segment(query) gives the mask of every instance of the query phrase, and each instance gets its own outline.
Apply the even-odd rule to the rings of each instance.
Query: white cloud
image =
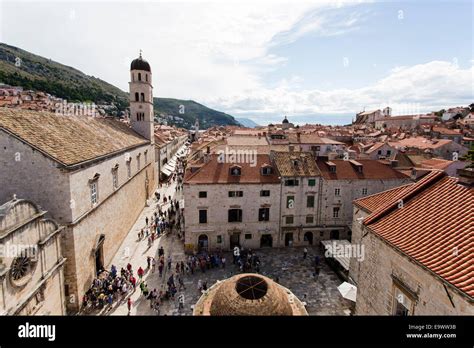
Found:
[[[296,89],[284,79],[277,88],[271,89],[260,88],[246,95],[242,95],[233,99],[220,98],[214,101],[208,100],[209,104],[222,105],[227,112],[242,115],[255,116],[253,120],[258,120],[258,115],[282,115],[287,113],[295,116],[309,114],[330,113],[346,113],[353,114],[365,107],[367,110],[381,108],[388,105],[392,107],[394,115],[400,114],[428,112],[452,105],[467,105],[474,100],[473,86],[474,66],[464,69],[451,62],[441,61],[434,61],[409,67],[398,67],[390,71],[387,76],[367,87],[352,89],[314,90],[302,90]]]

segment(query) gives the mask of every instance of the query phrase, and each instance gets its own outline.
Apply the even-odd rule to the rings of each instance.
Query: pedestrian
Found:
[[[130,297],[129,297],[127,302],[128,314],[129,316],[130,314],[132,305],[132,301]]]
[[[154,273],[156,265],[156,261],[154,257],[151,257],[152,271],[152,273]]]
[[[148,256],[147,259],[147,269],[150,269],[151,265],[151,261],[152,257]]]
[[[168,269],[169,271],[171,268],[172,264],[172,260],[170,254],[167,259]]]
[[[305,246],[303,253],[303,259],[306,259],[308,252],[307,248]]]
[[[146,226],[148,226],[149,219],[148,218],[148,217],[145,218]]]
[[[138,277],[139,276],[140,281],[141,281],[144,274],[144,271],[140,266],[137,272]]]
[[[200,279],[199,278],[197,286],[198,288],[198,292],[201,293],[202,291],[202,280]]]
[[[159,267],[158,265],[159,271],[159,277],[162,277],[163,271],[164,266],[163,263],[160,262]]]

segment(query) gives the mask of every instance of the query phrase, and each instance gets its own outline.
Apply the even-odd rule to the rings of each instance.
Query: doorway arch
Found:
[[[339,238],[339,230],[331,230],[330,235],[330,239],[334,239],[338,240]]]
[[[260,247],[262,248],[267,247],[272,247],[273,243],[273,239],[271,234],[263,234],[261,237],[260,243]]]
[[[304,235],[304,242],[305,240],[308,244],[309,245],[313,245],[313,233],[309,231],[307,231]]]
[[[205,234],[200,234],[198,238],[198,251],[207,251],[208,249],[208,236]]]

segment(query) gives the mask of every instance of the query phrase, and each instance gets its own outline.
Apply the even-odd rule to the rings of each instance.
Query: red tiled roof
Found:
[[[388,190],[379,193],[364,197],[354,201],[354,204],[370,213],[374,212],[378,208],[384,205],[389,201],[391,201],[401,193],[407,190],[407,189],[414,184],[412,183],[405,185],[401,186]]]
[[[474,265],[473,261],[474,239],[474,188],[459,184],[457,178],[447,176],[441,171],[433,171],[415,184],[406,186],[390,193],[384,192],[356,201],[357,205],[372,208],[376,207],[375,202],[383,203],[383,196],[387,199],[386,203],[373,211],[362,223],[367,226],[375,233],[391,245],[436,274],[472,298],[474,294]],[[398,208],[399,201],[403,200],[403,206]]]
[[[261,167],[265,165],[271,165],[271,163],[269,155],[256,155],[256,165],[252,166],[252,163],[242,163],[236,162],[235,165],[241,167],[241,176],[236,176],[230,175],[230,168],[235,164],[226,162],[222,163],[218,161],[218,155],[212,154],[208,162],[202,165],[200,169],[193,173],[190,170],[190,166],[186,171],[184,183],[197,184],[234,184],[243,183],[280,184],[280,181],[278,177],[277,170],[273,167],[273,173],[269,175],[261,175]]]
[[[357,161],[363,166],[362,172],[358,172],[356,168],[349,161],[341,160],[330,160],[336,164],[336,173],[330,172],[329,166],[321,159],[317,160],[317,165],[324,179],[331,180],[344,180],[367,179],[410,179],[406,175],[385,164],[381,163],[376,160],[357,159]]]

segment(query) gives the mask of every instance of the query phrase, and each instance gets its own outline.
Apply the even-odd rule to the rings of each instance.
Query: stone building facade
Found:
[[[229,250],[236,246],[253,249],[268,246],[275,246],[279,245],[280,183],[275,170],[270,164],[269,155],[257,155],[256,165],[252,167],[251,163],[219,163],[217,155],[211,155],[201,163],[189,164],[186,174],[183,187],[185,206],[185,242],[187,251],[212,250]]]
[[[473,188],[460,183],[456,178],[446,176],[443,172],[433,171],[417,183],[403,186],[358,200],[354,204],[353,236],[352,245],[363,245],[365,250],[365,258],[360,262],[351,257],[349,277],[357,286],[356,314],[361,315],[474,315],[473,292],[474,277],[472,269],[472,239],[470,235],[473,225],[472,218]]]
[[[357,199],[403,185],[413,182],[409,177],[401,173],[390,166],[375,160],[334,160],[330,161],[318,160],[317,163],[322,176],[321,201],[319,223],[329,234],[329,239],[350,239],[353,216],[353,209],[352,202]]]
[[[318,220],[318,213],[321,204],[320,200],[320,196],[322,184],[320,173],[313,156],[310,152],[272,152],[271,156],[280,175],[281,179],[281,196],[280,237],[278,246],[291,246],[310,245],[317,244],[318,241],[325,237],[320,231]]]
[[[14,198],[0,206],[0,315],[64,315],[66,311],[66,300],[64,290],[64,265],[66,260],[62,255],[60,238],[64,228],[59,226],[56,222],[45,217],[46,213],[37,205],[31,201]]]
[[[131,99],[139,92],[139,100],[132,109],[131,120],[132,128],[121,122],[106,118],[67,116],[49,113],[0,108],[0,144],[4,169],[0,173],[0,200],[5,200],[15,194],[37,202],[60,224],[66,226],[62,238],[62,251],[67,260],[65,270],[65,290],[68,312],[78,311],[80,299],[91,283],[98,270],[109,263],[155,189],[157,184],[157,167],[155,163],[155,150],[153,133],[152,110],[142,111],[150,108],[149,97],[151,93],[151,72],[148,64],[140,57],[132,63],[131,75],[143,74],[143,78],[149,74],[147,83],[131,83]],[[145,99],[141,100],[141,92]]]

